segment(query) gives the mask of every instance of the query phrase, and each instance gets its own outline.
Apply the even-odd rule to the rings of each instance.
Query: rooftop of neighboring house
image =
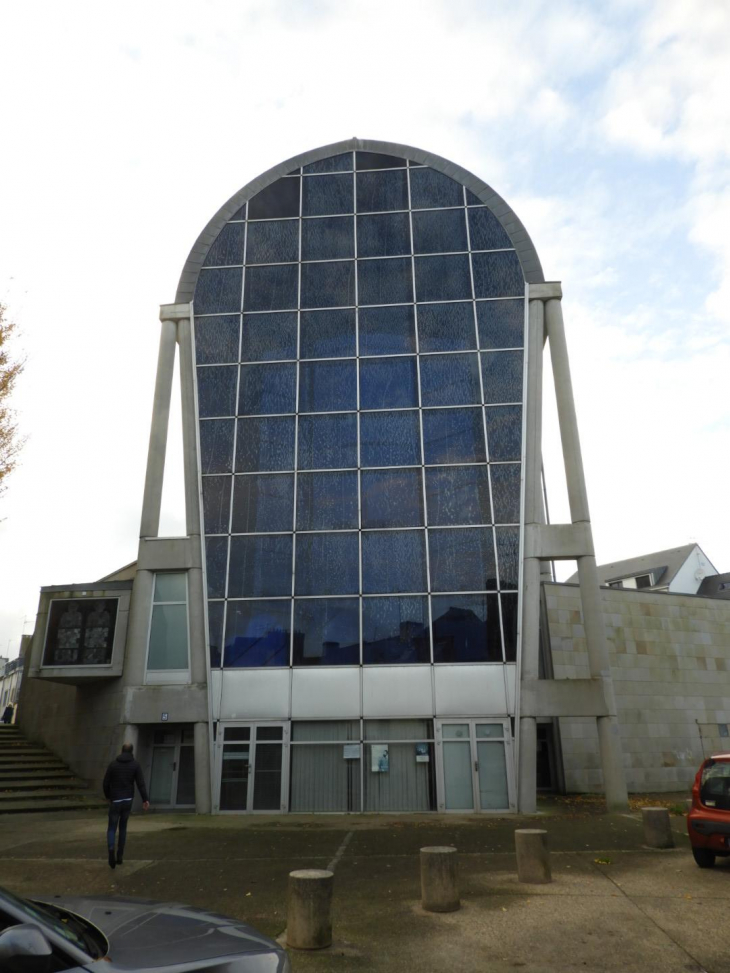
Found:
[[[691,593],[699,593],[698,588],[712,577],[717,577],[717,571],[697,543],[690,543],[682,546],[643,555],[598,566],[599,582],[603,585],[618,587],[660,590],[668,589],[678,578],[683,569],[681,590]],[[570,582],[577,582],[578,576],[577,571],[566,580]]]

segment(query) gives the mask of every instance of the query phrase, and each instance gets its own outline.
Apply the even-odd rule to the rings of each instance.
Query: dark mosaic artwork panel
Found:
[[[424,304],[418,307],[418,324],[419,348],[422,353],[468,350],[476,348],[476,337],[474,315],[474,306],[472,302]]]
[[[295,439],[295,418],[287,416],[240,418],[237,424],[235,471],[241,473],[289,470],[294,469]]]
[[[231,473],[233,465],[233,444],[235,428],[235,419],[214,419],[200,423],[200,450],[201,474]]]
[[[196,314],[220,314],[240,312],[243,276],[243,268],[224,268],[220,269],[202,269],[199,275],[194,296],[194,306]]]
[[[230,223],[225,225],[209,250],[204,263],[204,267],[239,265],[243,263],[245,233],[245,223]]]
[[[226,315],[225,316],[195,317],[195,347],[197,364],[217,364],[238,361],[241,320],[239,315]]]
[[[241,361],[268,361],[297,359],[297,312],[276,312],[269,314],[243,314],[241,341]]]
[[[364,356],[409,354],[416,352],[415,323],[415,313],[412,305],[399,305],[401,306],[361,308],[359,312],[359,331],[360,355]]]
[[[264,264],[290,262],[299,260],[299,220],[287,220],[285,221],[269,221],[249,224],[246,245],[246,264]]]

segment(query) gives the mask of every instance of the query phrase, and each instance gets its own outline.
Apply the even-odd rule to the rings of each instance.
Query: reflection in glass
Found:
[[[376,215],[358,216],[357,221],[357,238],[358,244],[357,251],[358,257],[386,257],[410,254],[411,250],[410,233],[410,222],[408,213],[385,213]]]
[[[411,204],[414,209],[447,207],[463,205],[463,186],[440,172],[429,168],[420,168],[410,173],[411,187]]]
[[[213,366],[197,368],[198,400],[199,418],[205,418],[219,416],[231,416],[235,414],[235,405],[237,374],[238,370],[237,366]]]
[[[476,209],[469,209],[468,214],[471,245],[472,250],[480,250],[511,249],[513,245],[508,235],[495,215],[486,206]]]
[[[401,305],[397,306],[361,308],[359,314],[360,355],[384,355],[416,352],[413,305]]]
[[[479,382],[479,366],[477,354],[463,354],[435,355],[423,357],[420,362],[421,384],[421,393],[423,406],[463,405],[480,402],[481,390]]]
[[[222,473],[228,473],[232,471],[234,419],[214,419],[200,422],[200,440],[201,474]]]
[[[238,420],[238,428],[236,442],[236,472],[259,472],[294,469],[295,418],[285,416],[269,417],[243,418]]]
[[[459,466],[426,469],[426,491],[428,510],[428,522],[430,526],[447,526],[457,524],[491,524],[488,474],[486,466]]]
[[[231,481],[231,476],[207,476],[202,478],[203,509],[205,532],[213,534],[227,533],[229,529]]]
[[[213,364],[233,362],[238,362],[240,319],[240,315],[224,315],[226,316],[195,317],[195,348],[197,364]]]
[[[364,359],[360,360],[360,408],[365,409],[382,409],[418,406],[415,357],[400,357],[398,358]]]
[[[362,260],[358,260],[358,300],[360,305],[383,305],[413,302],[412,271],[410,258],[394,257],[396,258]]]
[[[291,594],[292,557],[292,535],[240,535],[231,537],[228,597],[285,596]]]
[[[365,471],[361,474],[362,520],[362,528],[378,528],[420,526],[423,524],[423,499],[421,479],[421,471],[417,469]]]
[[[243,307],[245,311],[267,311],[293,309],[297,308],[298,280],[298,266],[294,264],[283,264],[272,266],[255,266],[247,268],[246,275]]]
[[[241,361],[270,361],[296,358],[297,338],[297,312],[276,312],[268,314],[243,314]]]
[[[359,586],[358,557],[358,533],[329,533],[327,534],[298,534],[297,541],[295,591],[297,595],[342,594],[356,594]]]
[[[242,365],[240,371],[239,406],[239,415],[257,415],[290,413],[295,411],[296,363],[289,364],[270,364]]]
[[[518,257],[514,251],[475,253],[472,256],[475,296],[479,298],[520,297],[524,296],[524,279]]]
[[[347,152],[311,163],[303,167],[303,173],[323,173],[341,171],[351,171],[353,167],[353,157],[351,152]]]
[[[476,345],[473,302],[458,302],[456,303],[432,304],[420,305],[418,309],[418,322],[419,348],[422,353],[446,351],[472,350]]]
[[[341,307],[355,305],[355,261],[337,261],[321,263],[309,263],[301,265],[301,307],[308,308]]]
[[[469,258],[467,254],[451,254],[442,256],[415,257],[416,298],[418,302],[458,300],[469,300],[472,296],[471,278],[469,268]]]
[[[294,643],[293,664],[297,666],[306,665],[358,665],[360,660],[359,639],[359,603],[357,598],[308,600],[296,599],[294,610]]]
[[[508,524],[519,522],[521,485],[521,464],[491,465],[491,478],[495,523]]]
[[[522,433],[522,406],[501,406],[485,409],[489,455],[490,460],[494,462],[509,461],[520,461],[522,449],[521,443]]]
[[[231,532],[236,533],[250,533],[274,531],[288,531],[293,529],[293,499],[294,475],[285,473],[238,476],[235,478]]]
[[[246,264],[284,263],[299,260],[299,223],[296,219],[295,220],[271,221],[249,224],[246,245]]]
[[[196,286],[194,297],[194,306],[196,314],[220,314],[241,312],[242,268],[230,269],[204,269],[200,272]]]
[[[522,351],[482,352],[482,366],[485,403],[521,402],[522,398],[523,364]]]
[[[300,416],[298,430],[298,468],[303,470],[312,469],[341,469],[357,467],[357,416],[353,414],[335,415]]]
[[[507,662],[512,662],[516,661],[517,643],[518,619],[518,596],[516,592],[514,593],[501,593],[500,596],[502,611],[502,621],[504,634],[505,652],[505,658]]]
[[[354,257],[354,232],[353,217],[341,217],[306,219],[302,221],[302,261],[314,260],[344,259]]]
[[[362,557],[363,589],[364,593],[393,593],[426,591],[425,541],[423,531],[417,530],[404,531],[366,532],[362,534]]]
[[[477,315],[481,348],[517,348],[522,347],[524,339],[524,302],[520,300],[495,300],[477,302]]]
[[[228,601],[225,641],[224,667],[244,667],[287,666],[289,662],[290,627],[291,620],[289,600],[275,601]]]
[[[481,811],[503,809],[509,807],[507,774],[504,742],[477,740],[477,756],[479,787],[479,803]]]
[[[147,670],[187,669],[189,664],[187,620],[187,604],[155,604],[153,608],[150,629]]]
[[[301,362],[299,380],[299,408],[301,412],[332,412],[355,409],[357,405],[356,363],[353,359],[346,361],[313,361]]]
[[[362,467],[378,467],[401,466],[420,464],[421,458],[418,412],[414,411],[399,411],[380,413],[363,413],[360,417],[360,441],[361,463]]]
[[[502,655],[498,595],[460,595],[434,596],[432,600],[434,663],[502,662]]]
[[[225,603],[222,601],[208,601],[208,628],[209,640],[210,662],[211,667],[219,667],[221,664],[223,640],[223,620]]]
[[[210,536],[205,538],[207,593],[209,598],[225,598],[226,575],[228,555],[228,536]]]
[[[500,588],[505,589],[517,589],[519,577],[519,527],[497,527],[496,532],[497,553],[499,561]]]
[[[334,358],[356,356],[355,315],[354,308],[320,311],[306,311],[301,313],[300,355],[301,359]]]
[[[371,172],[361,172],[357,174],[357,211],[361,213],[400,210],[406,210],[408,206],[408,191],[406,170],[399,171]]]
[[[353,213],[353,181],[350,175],[333,174],[304,180],[302,212],[303,216],[323,216]]]
[[[482,462],[486,459],[481,409],[444,409],[442,410],[424,410],[423,417],[425,464]]]
[[[465,212],[462,208],[452,210],[444,210],[417,212],[413,214],[414,253],[431,254],[468,250],[465,217]]]
[[[358,506],[357,471],[339,472],[302,473],[297,477],[297,516],[296,521],[298,530],[337,530],[358,527]]]
[[[428,663],[430,659],[428,608],[426,597],[388,597],[384,598],[364,598],[363,603],[363,664],[395,664]]]
[[[243,264],[244,238],[245,224],[239,223],[228,224],[223,227],[207,253],[203,266],[208,267],[234,265],[239,265]]]
[[[360,151],[356,153],[356,170],[367,170],[399,168],[406,166],[406,161],[401,158],[379,153]]]
[[[290,217],[298,217],[300,208],[300,193],[301,179],[295,178],[281,178],[261,191],[249,200],[248,207],[248,220],[271,219]]]
[[[471,528],[467,529],[448,529],[430,530],[429,535],[429,545],[432,591],[479,591],[495,589],[497,585],[493,537],[491,528]]]

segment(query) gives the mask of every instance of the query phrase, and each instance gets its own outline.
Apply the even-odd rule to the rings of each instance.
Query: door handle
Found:
[[[478,761],[474,761],[474,768],[475,772],[478,772]]]

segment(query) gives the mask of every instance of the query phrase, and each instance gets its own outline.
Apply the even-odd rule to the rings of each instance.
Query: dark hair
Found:
[[[134,748],[132,743],[129,743],[125,742],[122,747],[122,752],[125,753],[132,753]]]

